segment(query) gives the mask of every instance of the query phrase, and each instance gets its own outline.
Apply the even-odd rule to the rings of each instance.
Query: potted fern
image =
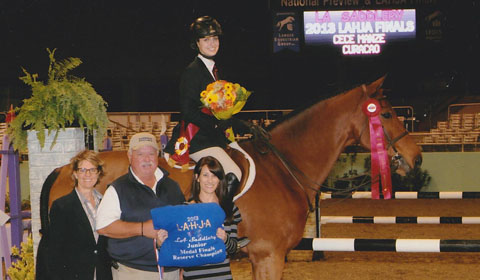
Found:
[[[24,100],[22,106],[15,109],[17,114],[15,118],[10,124],[7,130],[10,139],[15,149],[22,152],[28,150],[28,156],[32,222],[32,229],[34,244],[34,252],[37,252],[38,243],[41,238],[40,233],[40,196],[43,184],[45,180],[52,170],[69,162],[72,157],[81,150],[85,148],[85,129],[88,136],[94,133],[97,143],[101,143],[109,121],[106,111],[106,103],[101,96],[97,94],[92,85],[82,78],[72,76],[68,73],[82,63],[80,59],[70,57],[57,62],[55,58],[55,50],[47,49],[50,61],[48,69],[48,76],[45,82],[38,80],[38,74],[31,74],[22,68],[25,75],[19,78],[26,84],[31,87],[32,96]],[[48,147],[43,147],[48,143]]]
[[[25,75],[19,79],[31,87],[32,94],[30,98],[23,100],[23,105],[15,110],[17,114],[15,118],[10,124],[7,131],[16,150],[25,151],[27,147],[27,130],[35,131],[41,147],[44,147],[46,134],[55,133],[50,149],[52,149],[55,144],[59,131],[72,126],[87,128],[87,134],[96,131],[96,143],[101,143],[109,121],[106,111],[107,104],[101,96],[97,94],[93,86],[84,79],[69,75],[70,71],[78,66],[83,62],[78,58],[70,57],[58,62],[54,57],[56,49],[51,50],[47,48],[49,55],[50,62],[48,70],[48,80],[44,82],[37,80],[39,74],[31,74],[22,68]]]

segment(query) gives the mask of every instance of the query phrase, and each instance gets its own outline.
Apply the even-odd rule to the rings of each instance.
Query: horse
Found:
[[[285,24],[288,27],[288,24],[290,24],[295,21],[294,17],[290,16],[289,16],[284,19],[280,21],[276,24],[276,27],[278,27],[278,30],[281,31]],[[292,31],[291,28],[288,28],[291,31]]]
[[[362,111],[362,104],[371,97],[377,99],[381,105],[380,118],[386,139],[394,139],[387,147],[389,156],[399,161],[399,171],[408,172],[422,163],[421,151],[398,119],[394,110],[383,94],[382,86],[385,76],[369,84],[363,84],[331,97],[321,100],[307,108],[291,113],[283,120],[276,122],[269,131],[270,138],[268,142],[263,141],[249,140],[239,142],[240,147],[250,155],[256,166],[255,179],[250,189],[235,201],[240,210],[243,220],[239,225],[239,235],[248,237],[251,241],[247,246],[248,256],[251,262],[254,279],[281,279],[286,255],[301,241],[308,214],[312,210],[311,203],[342,151],[348,146],[358,144],[365,148],[370,149],[369,119]],[[41,197],[41,208],[42,230],[48,229],[48,208],[55,199],[66,194],[72,190],[73,184],[70,174],[71,170],[68,164],[54,170],[47,179],[43,187]],[[103,193],[108,183],[126,172],[129,165],[126,152],[125,151],[100,152],[100,156],[105,163],[106,176],[99,182],[97,189]],[[163,158],[159,158],[159,165],[170,172],[170,176],[180,184],[183,192],[187,194],[191,184],[192,172],[182,172],[178,169],[170,168]]]

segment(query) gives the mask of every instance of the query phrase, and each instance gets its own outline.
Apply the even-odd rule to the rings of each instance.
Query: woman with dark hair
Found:
[[[72,177],[75,183],[73,191],[67,195],[54,201],[49,214],[50,219],[49,244],[49,254],[51,258],[49,265],[52,279],[73,279],[95,280],[112,279],[110,259],[106,250],[106,238],[97,234],[95,227],[96,211],[102,196],[94,187],[104,174],[103,163],[98,157],[96,151],[84,150],[71,159]]]
[[[242,122],[233,117],[227,120],[219,120],[206,108],[201,105],[200,94],[211,83],[222,79],[222,71],[216,69],[215,57],[220,48],[220,37],[223,33],[221,26],[217,20],[209,16],[203,16],[196,19],[190,26],[191,36],[191,46],[198,54],[182,73],[180,84],[180,104],[181,120],[174,130],[172,137],[165,148],[165,152],[178,163],[185,164],[190,159],[197,161],[206,156],[214,156],[222,165],[226,174],[228,195],[232,198],[238,188],[242,175],[241,169],[224,150],[230,142],[226,137],[225,130],[233,125],[235,131],[242,132],[248,132]],[[175,147],[188,147],[188,153],[182,152]],[[185,139],[188,143],[184,143]]]
[[[216,233],[217,237],[223,240],[226,247],[227,257],[223,263],[205,265],[197,267],[185,267],[183,274],[184,279],[232,279],[230,267],[230,261],[228,256],[237,252],[239,248],[245,246],[239,244],[237,234],[237,224],[242,220],[239,210],[236,206],[231,204],[226,196],[227,191],[226,188],[227,184],[223,167],[218,160],[211,156],[207,156],[200,159],[197,163],[194,170],[194,175],[191,192],[192,197],[189,203],[218,203],[226,213],[226,217],[223,228],[218,228]]]

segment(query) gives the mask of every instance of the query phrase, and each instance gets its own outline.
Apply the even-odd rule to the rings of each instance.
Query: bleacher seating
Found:
[[[166,135],[169,140],[172,136],[174,127],[178,124],[178,121],[171,121],[164,124],[155,120],[154,122],[128,122],[127,126],[123,126],[112,122],[108,128],[112,133],[112,138],[113,150],[127,150],[129,141],[132,135],[138,132],[147,132],[152,133],[160,144],[162,135]],[[252,120],[253,123],[258,125],[262,122],[264,127],[267,127],[272,124],[275,120],[268,119],[263,121],[257,120]],[[238,137],[238,139],[244,139],[249,137]]]
[[[465,145],[473,145],[475,151],[477,145],[480,146],[480,113],[456,113],[450,115],[446,121],[438,121],[436,127],[431,129],[428,133],[422,133],[423,137],[417,144],[425,146],[432,145],[461,145],[461,150],[463,151]]]
[[[178,121],[168,121],[170,118],[162,118],[156,121],[151,121],[150,117],[148,121],[143,120],[134,121],[136,118],[131,117],[128,122],[120,123],[116,121],[112,121],[108,124],[107,129],[111,134],[112,144],[113,150],[128,150],[128,144],[131,136],[138,132],[147,132],[151,133],[156,137],[158,142],[162,142],[161,136],[165,134],[169,140],[172,135],[173,129],[178,123]],[[272,124],[275,120],[266,118],[268,119],[251,120],[253,123],[267,127]],[[0,145],[2,145],[3,137],[6,132],[7,124],[5,123],[0,123]],[[238,139],[243,139],[248,138],[248,135],[244,137],[238,137]],[[130,113],[126,113],[127,116]]]

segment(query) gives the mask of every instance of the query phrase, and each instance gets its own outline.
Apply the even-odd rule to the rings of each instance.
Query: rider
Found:
[[[232,199],[239,185],[242,173],[237,165],[225,151],[229,141],[225,135],[225,130],[233,124],[238,129],[239,122],[231,118],[227,120],[218,120],[208,109],[203,108],[200,99],[200,93],[206,89],[207,85],[219,79],[218,73],[214,59],[220,47],[219,36],[223,34],[220,24],[213,18],[209,16],[198,17],[191,25],[190,30],[192,34],[191,41],[191,47],[198,53],[194,60],[186,68],[182,74],[180,84],[180,102],[181,120],[174,130],[171,138],[164,151],[174,157],[177,163],[183,164],[188,163],[189,157],[195,161],[207,156],[213,156],[219,161],[225,170],[230,200]]]

